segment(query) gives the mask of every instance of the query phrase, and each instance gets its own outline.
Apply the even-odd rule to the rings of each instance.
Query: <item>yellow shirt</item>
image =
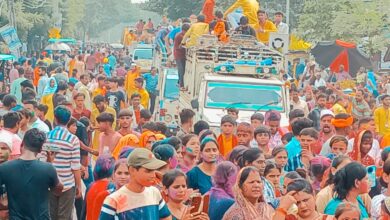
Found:
[[[53,98],[53,94],[48,94],[50,95],[46,95],[41,98],[41,103],[45,105],[47,105],[48,109],[47,114],[46,112],[45,118],[51,122],[53,125],[54,119],[54,111]]]
[[[205,34],[208,34],[209,32],[209,24],[201,22],[199,22],[191,25],[190,29],[187,31],[183,38],[183,42],[187,44],[186,45],[187,47],[194,46],[197,44],[197,41],[199,37]],[[189,38],[190,39],[188,42],[185,40]]]
[[[127,93],[127,96],[130,101],[130,99],[132,94],[136,92],[135,81],[135,79],[140,77],[140,73],[138,70],[134,72],[130,71],[127,74],[125,78],[125,82],[124,87]]]
[[[98,150],[99,146],[99,138],[100,132],[99,130],[95,130],[93,136],[92,145],[93,149]],[[97,120],[96,119],[99,115],[100,114],[99,110],[95,107],[92,111],[91,116],[91,123],[94,127],[98,126]],[[112,125],[113,129],[117,128],[116,127],[116,110],[109,106],[107,106],[104,112],[106,112],[112,114],[114,117],[114,122]]]
[[[342,106],[339,104],[337,103],[335,104],[334,105],[331,110],[332,110],[335,115],[342,113],[348,114],[347,113],[346,109]]]
[[[150,108],[149,107],[149,93],[145,90],[147,89],[141,88],[143,89],[137,89],[139,90],[137,92],[141,95],[140,104],[146,109]]]
[[[269,20],[266,20],[264,24],[260,24],[256,27],[263,29],[261,30],[264,30],[264,34],[263,32],[257,32],[257,39],[263,43],[268,43],[271,31],[272,32],[277,32],[277,28],[273,22]],[[258,31],[257,29],[254,30]]]
[[[238,0],[224,13],[224,17],[225,17],[236,9],[238,8],[242,8],[243,12],[243,15],[247,17],[249,21],[249,23],[252,27],[258,24],[258,19],[257,12],[260,8],[260,4],[255,0]]]
[[[387,110],[382,107],[378,107],[374,112],[374,118],[377,132],[381,135],[385,135],[390,134],[390,109],[387,109]]]

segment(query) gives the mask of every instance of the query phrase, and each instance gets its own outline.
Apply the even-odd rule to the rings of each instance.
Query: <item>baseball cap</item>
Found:
[[[320,116],[321,120],[324,116],[330,116],[334,117],[335,116],[333,112],[331,110],[325,109],[326,110],[322,110]]]
[[[4,136],[5,135],[0,135],[0,143],[2,143],[6,144],[8,148],[12,151],[12,141],[11,139]]]
[[[142,167],[151,170],[155,170],[160,168],[166,165],[167,163],[161,160],[158,160],[150,150],[143,148],[135,148],[130,154],[127,159],[128,165],[134,167]]]

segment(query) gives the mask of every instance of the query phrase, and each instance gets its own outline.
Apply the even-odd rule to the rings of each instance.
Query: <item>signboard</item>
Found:
[[[271,34],[270,32],[269,46],[276,50],[280,51],[281,53],[286,54],[288,53],[289,45],[289,34],[281,34],[276,32],[272,32]]]
[[[8,46],[11,51],[14,51],[21,47],[22,45],[17,35],[17,33],[14,27],[7,25],[6,25],[0,28],[0,34],[5,42]]]

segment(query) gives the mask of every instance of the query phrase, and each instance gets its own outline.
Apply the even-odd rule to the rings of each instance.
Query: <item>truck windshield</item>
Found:
[[[222,109],[232,107],[237,109],[255,111],[263,111],[274,110],[278,111],[283,112],[284,110],[282,95],[282,87],[277,85],[267,85],[243,84],[237,83],[215,82],[209,82],[207,85],[207,89],[205,105],[206,108],[220,108]]]
[[[134,52],[134,59],[136,60],[143,59],[152,60],[153,58],[153,54],[152,49],[136,49]]]
[[[176,71],[176,74],[170,73],[167,74],[166,77],[164,92],[164,98],[173,100],[174,99],[178,99],[179,95],[179,87],[177,86],[178,80],[178,76]]]

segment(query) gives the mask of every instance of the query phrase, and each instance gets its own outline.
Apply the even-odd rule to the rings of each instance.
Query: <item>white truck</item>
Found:
[[[138,44],[136,48],[134,49],[132,57],[133,60],[132,61],[138,65],[141,69],[141,72],[149,72],[152,66],[154,66],[154,45],[148,44]]]
[[[281,53],[257,42],[254,38],[247,36],[232,36],[229,43],[225,44],[220,44],[214,36],[202,36],[197,47],[187,48],[187,56],[186,69],[184,77],[184,81],[187,91],[180,91],[179,100],[180,109],[187,108],[194,109],[197,114],[197,119],[205,120],[215,132],[219,133],[220,122],[221,118],[227,114],[226,108],[235,108],[239,110],[239,122],[250,122],[250,118],[253,113],[258,112],[264,113],[269,110],[275,110],[281,113],[282,117],[281,124],[283,126],[288,124],[287,116],[290,108],[288,91],[285,87],[279,76],[279,70],[283,68],[283,57]]]

